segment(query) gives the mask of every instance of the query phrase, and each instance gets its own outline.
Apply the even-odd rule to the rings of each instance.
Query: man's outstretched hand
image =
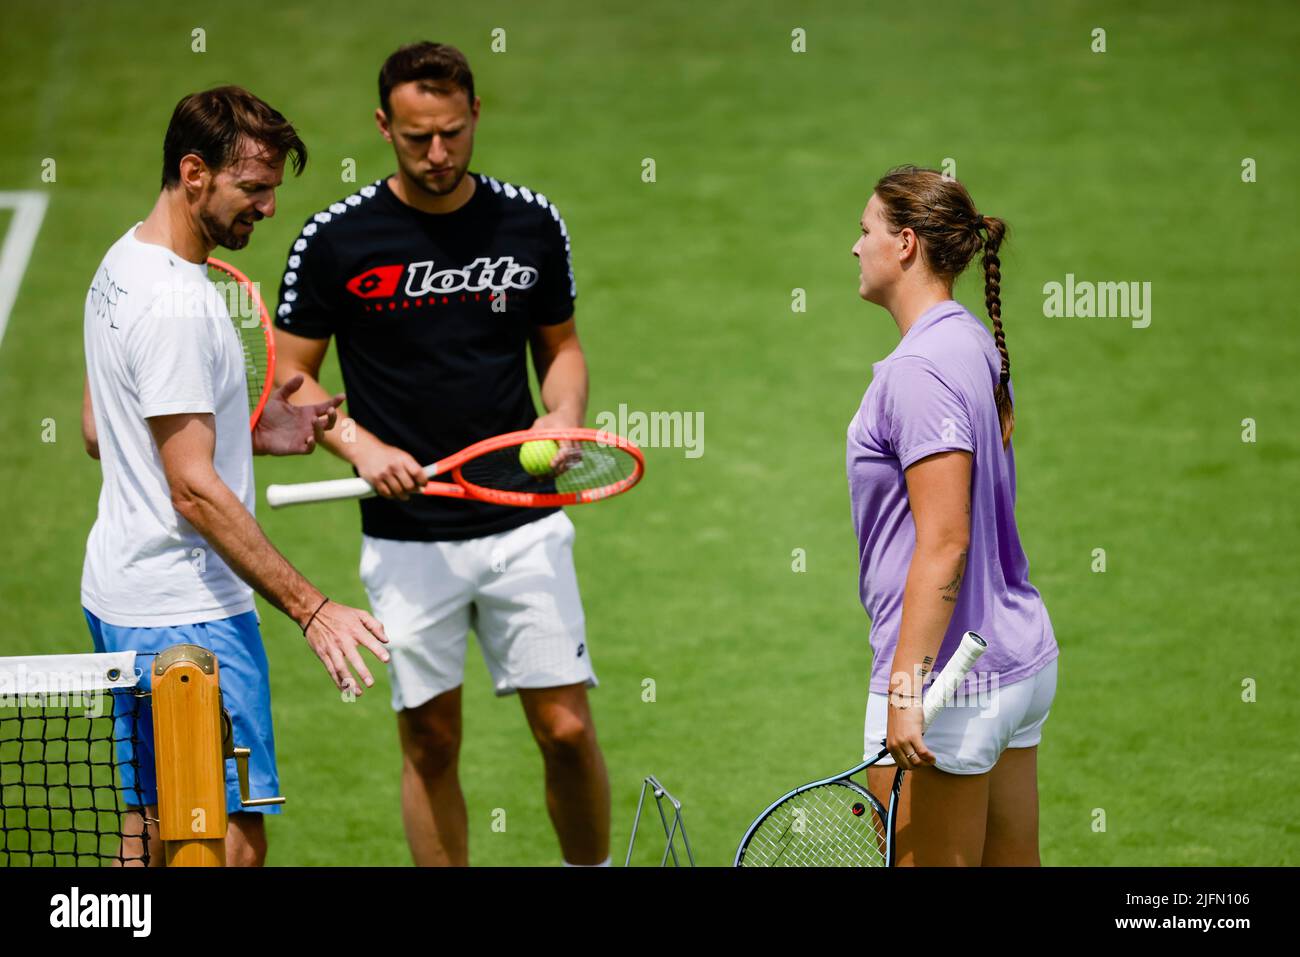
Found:
[[[304,405],[293,405],[288,398],[299,389],[304,381],[303,375],[297,374],[269,396],[253,433],[253,449],[255,454],[284,455],[307,454],[313,451],[325,433],[335,425],[337,410],[346,397],[341,393],[324,402]]]
[[[310,647],[320,660],[338,689],[360,696],[365,688],[373,686],[374,680],[358,651],[358,646],[364,647],[382,662],[387,663],[391,655],[384,646],[388,641],[382,624],[365,611],[325,600],[308,623],[304,635]],[[356,671],[358,678],[353,676],[349,666]]]

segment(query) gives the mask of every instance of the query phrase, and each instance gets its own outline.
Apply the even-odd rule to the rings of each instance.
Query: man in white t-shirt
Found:
[[[287,157],[301,173],[307,149],[286,119],[263,101],[236,86],[188,95],[176,106],[165,137],[162,191],[151,213],[113,244],[96,271],[86,300],[84,335],[87,371],[82,427],[88,452],[101,461],[103,479],[96,520],[88,538],[81,590],[86,620],[98,651],[132,650],[150,655],[178,643],[195,643],[215,652],[221,667],[223,702],[231,714],[235,741],[251,749],[249,792],[258,796],[278,793],[266,660],[254,607],[253,590],[296,622],[338,688],[356,694],[374,682],[356,646],[360,645],[387,662],[383,627],[367,612],[331,602],[290,564],[265,537],[254,517],[253,454],[309,453],[333,422],[342,396],[300,407],[287,401],[303,379],[290,380],[269,398],[250,440],[248,402],[241,344],[222,298],[207,280],[205,261],[214,247],[243,248],[261,218],[272,216]],[[152,734],[135,748],[118,733],[123,786],[134,797],[123,827],[123,858],[144,854],[161,864],[160,843],[144,822],[158,817]],[[278,812],[278,807],[242,810],[234,762],[227,762],[228,864],[262,864],[267,849],[262,814]],[[136,721],[152,720],[147,707]]]

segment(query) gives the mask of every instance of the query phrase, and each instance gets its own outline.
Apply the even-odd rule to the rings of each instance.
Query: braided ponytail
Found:
[[[1006,223],[995,217],[981,216],[977,229],[982,227],[987,233],[983,246],[983,267],[985,278],[985,291],[986,307],[993,325],[994,340],[1001,357],[1001,370],[998,383],[994,389],[994,398],[1002,429],[1003,448],[1008,448],[1014,426],[1014,412],[1008,383],[1010,378],[1010,362],[1001,320],[1000,281],[1000,263],[998,252],[1006,233]]]

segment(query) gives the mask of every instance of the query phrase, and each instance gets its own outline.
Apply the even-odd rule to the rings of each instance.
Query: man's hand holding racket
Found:
[[[581,413],[577,413],[561,408],[538,417],[532,425],[532,430],[553,430],[558,429],[567,430],[581,428],[583,417]],[[559,475],[580,464],[582,456],[581,447],[573,441],[561,440],[558,444],[559,450],[549,464],[554,475]]]
[[[385,443],[371,435],[358,435],[357,448],[349,455],[349,459],[360,477],[368,483],[380,497],[407,500],[413,495],[419,494],[426,481],[424,469],[416,459],[404,450]]]

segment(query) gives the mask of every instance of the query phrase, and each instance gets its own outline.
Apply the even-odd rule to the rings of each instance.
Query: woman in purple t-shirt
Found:
[[[907,770],[898,820],[899,864],[1038,865],[1037,745],[1055,693],[1058,649],[1042,597],[1031,584],[1014,517],[1016,480],[1011,438],[1014,422],[1009,358],[1001,323],[999,249],[1007,228],[1002,220],[980,215],[963,185],[932,170],[903,167],[878,181],[861,219],[861,235],[852,249],[860,264],[860,296],[890,312],[903,338],[891,354],[873,366],[873,379],[847,432],[847,467],[852,513],[859,543],[861,600],[871,620],[872,673],[866,715],[865,750],[870,757],[885,744],[892,755],[868,771],[870,790],[886,801],[896,764]],[[919,693],[925,676],[943,667],[967,629],[981,634],[990,646],[965,685],[922,737]],[[995,334],[951,297],[955,279],[982,249],[986,302]]]

